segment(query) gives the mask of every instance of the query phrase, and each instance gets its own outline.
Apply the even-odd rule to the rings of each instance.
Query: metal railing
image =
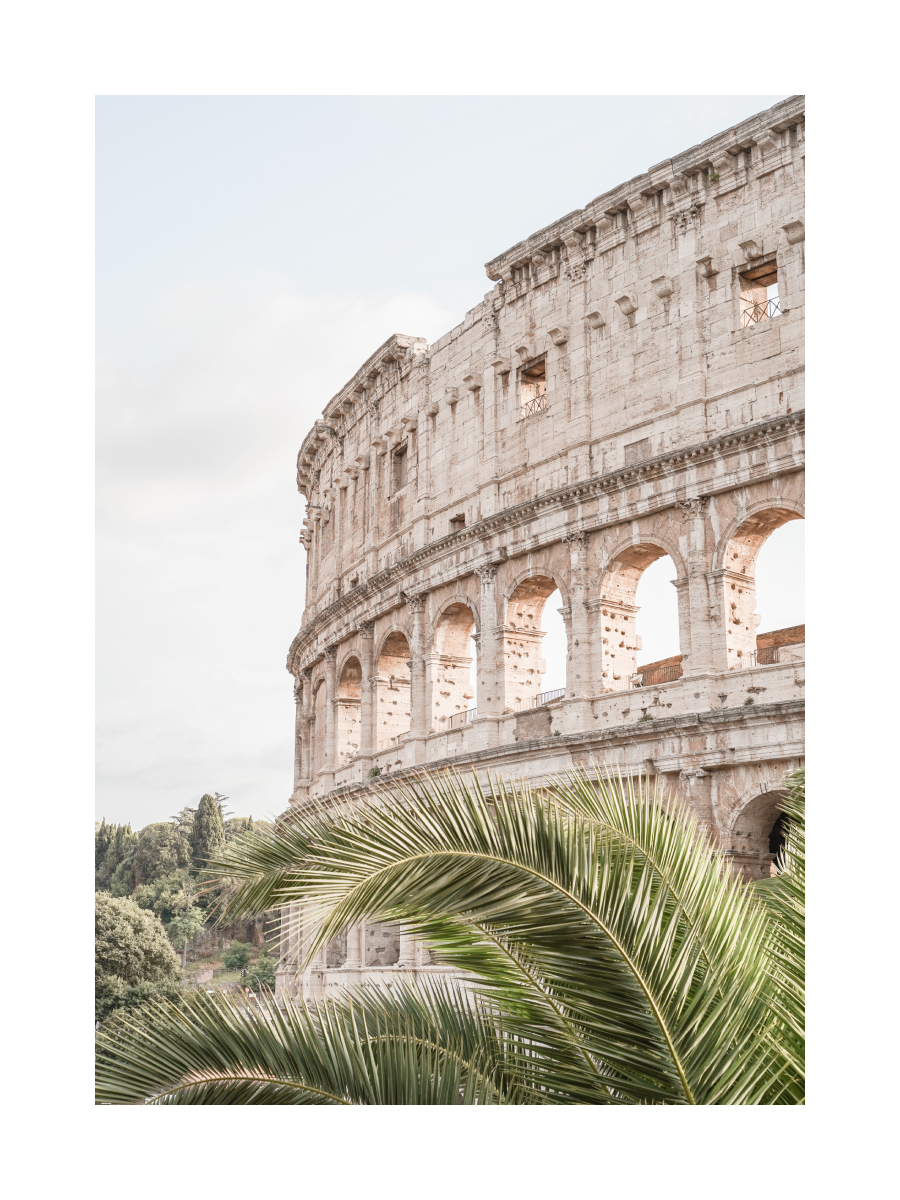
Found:
[[[477,717],[477,708],[473,708],[462,712],[456,713],[450,716],[448,722],[448,728],[454,728],[463,727],[471,723]]]
[[[756,649],[742,656],[745,668],[750,668],[758,666],[775,664],[779,663],[779,646],[770,646]]]
[[[537,694],[525,702],[525,707],[538,707],[565,696],[565,688],[559,688],[545,691]]]
[[[771,299],[761,303],[752,305],[742,310],[741,317],[741,327],[744,328],[781,314],[780,303],[778,299]]]
[[[546,410],[547,406],[547,397],[545,392],[544,394],[536,396],[526,402],[523,407],[523,417],[528,417],[542,411]]]
[[[641,671],[631,676],[631,681],[634,687],[647,687],[675,681],[681,678],[683,674],[683,668],[681,663],[672,663]]]

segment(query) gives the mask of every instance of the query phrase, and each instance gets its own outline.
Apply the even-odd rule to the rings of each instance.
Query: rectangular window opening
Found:
[[[450,532],[456,532],[464,528],[466,524],[465,514],[458,514],[450,519]]]
[[[740,276],[741,292],[741,328],[746,328],[781,315],[778,287],[777,266],[775,260],[743,272]]]
[[[407,482],[407,447],[403,446],[394,451],[392,458],[393,478],[392,492],[396,492],[406,486]]]
[[[519,369],[519,380],[522,416],[527,417],[546,409],[547,405],[546,393],[547,389],[546,378],[545,360],[543,359],[527,364]]]

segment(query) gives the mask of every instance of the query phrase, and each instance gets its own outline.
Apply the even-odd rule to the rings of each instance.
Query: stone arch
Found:
[[[344,658],[337,676],[338,682],[337,713],[337,766],[343,766],[359,753],[361,738],[362,670],[360,659],[354,651]]]
[[[399,625],[391,628],[380,641],[375,661],[375,672],[374,687],[376,751],[387,749],[397,740],[409,732],[411,719],[411,697],[410,646],[407,632]]]
[[[677,541],[665,535],[642,535],[636,540],[631,536],[620,539],[603,557],[600,563],[601,577],[601,596],[611,599],[616,598],[607,591],[608,586],[622,586],[625,582],[624,575],[621,581],[617,582],[617,576],[622,574],[622,568],[631,569],[638,568],[631,595],[636,589],[638,580],[644,569],[659,558],[668,555],[675,565],[678,581],[687,577],[686,565]]]
[[[637,671],[641,640],[638,630],[639,607],[635,602],[640,579],[651,564],[668,555],[676,568],[676,594],[672,602],[686,609],[687,597],[682,585],[686,579],[686,568],[678,546],[668,537],[656,534],[618,541],[606,556],[601,575],[599,604],[594,602],[597,609],[595,639],[599,646],[601,690],[627,691]],[[679,626],[682,632],[690,626],[687,611],[679,611]]]
[[[502,620],[503,630],[501,667],[504,679],[504,709],[513,712],[524,711],[533,706],[536,697],[542,694],[541,682],[546,669],[541,647],[544,636],[541,621],[547,599],[558,589],[563,600],[564,610],[569,608],[568,581],[561,572],[550,567],[534,565],[516,576],[504,592]]]
[[[756,629],[762,616],[756,613],[756,562],[761,549],[771,535],[788,522],[805,518],[803,505],[781,497],[771,497],[752,505],[733,520],[720,538],[715,553],[715,576],[721,589],[719,610],[725,633],[725,656],[728,670],[740,670],[746,666],[745,657],[753,655],[757,648]]]
[[[410,631],[406,624],[398,620],[394,620],[389,627],[384,630],[375,640],[374,653],[374,661],[377,668],[377,663],[385,652],[385,645],[397,634],[401,634],[409,646],[410,642]]]
[[[766,878],[770,876],[770,867],[776,856],[770,849],[770,841],[779,819],[786,791],[782,785],[769,786],[757,784],[745,791],[732,808],[723,825],[724,848],[731,854],[734,868],[747,880]]]
[[[461,605],[468,607],[473,614],[475,625],[475,637],[480,636],[481,622],[479,607],[476,599],[461,592],[455,592],[437,606],[434,612],[434,617],[430,624],[430,647],[435,650],[437,646],[438,628],[445,613],[450,609],[456,606]]]
[[[453,718],[473,707],[475,688],[471,679],[472,656],[470,652],[470,637],[475,636],[477,641],[480,625],[477,611],[468,597],[456,595],[441,606],[432,627],[431,651],[428,657],[428,671],[431,727],[440,732],[449,727]]]
[[[719,538],[716,546],[714,564],[715,569],[730,568],[736,554],[738,563],[754,566],[760,549],[770,535],[788,521],[805,518],[805,508],[801,503],[781,496],[773,496],[750,505],[733,519]],[[734,548],[729,551],[732,542],[736,542]]]

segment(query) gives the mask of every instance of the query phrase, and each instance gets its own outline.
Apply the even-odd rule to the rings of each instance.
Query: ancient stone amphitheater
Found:
[[[330,402],[299,450],[297,482],[308,503],[302,539],[308,552],[307,605],[287,662],[296,682],[295,805],[365,794],[372,769],[395,776],[427,766],[541,779],[579,763],[656,777],[688,799],[747,878],[768,874],[783,775],[803,762],[804,666],[803,626],[758,638],[754,575],[758,551],[775,528],[803,516],[804,101],[796,96],[633,178],[514,246],[485,266],[494,288],[435,344],[407,334],[390,336]],[[279,991],[315,994],[347,982],[429,970],[427,952],[383,925],[365,922],[337,940],[299,977],[295,958],[303,942],[303,915],[297,907],[285,912]],[[665,554],[675,563],[681,654],[659,663],[642,663],[636,588],[647,566]],[[558,588],[568,641],[565,690],[542,689],[541,609]],[[475,687],[470,682],[472,636],[478,653]]]

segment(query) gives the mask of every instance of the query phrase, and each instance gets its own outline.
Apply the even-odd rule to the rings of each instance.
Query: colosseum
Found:
[[[541,780],[576,765],[654,776],[689,801],[745,878],[769,874],[783,776],[803,763],[804,626],[758,636],[754,578],[757,556],[772,531],[803,516],[804,99],[793,97],[624,183],[513,246],[485,265],[492,288],[461,322],[435,342],[395,333],[328,403],[298,452],[297,484],[308,505],[302,540],[308,553],[306,607],[288,658],[297,700],[294,804],[365,795],[373,773],[394,776],[429,767]],[[279,991],[315,995],[355,980],[383,980],[396,970],[428,971],[428,951],[383,925],[365,922],[334,941],[300,977],[292,966],[303,943],[302,911],[285,912]],[[668,554],[675,567],[680,654],[655,664],[642,662],[637,586],[648,565]],[[543,689],[542,609],[558,590],[567,642],[564,688]]]

